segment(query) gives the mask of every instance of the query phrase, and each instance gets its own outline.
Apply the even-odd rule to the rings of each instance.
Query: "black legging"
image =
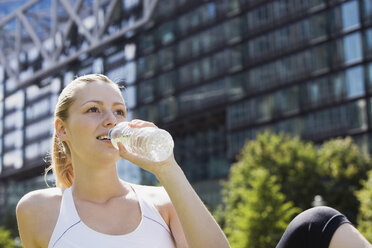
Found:
[[[284,233],[276,248],[328,248],[332,237],[336,230],[341,224],[350,223],[345,216],[333,208],[327,207],[316,207],[307,210],[295,217],[291,222]]]

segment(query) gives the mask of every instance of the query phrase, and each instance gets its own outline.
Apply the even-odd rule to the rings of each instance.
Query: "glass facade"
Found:
[[[333,137],[351,135],[367,152],[370,138],[371,101],[368,95],[372,93],[372,36],[371,20],[372,9],[370,1],[360,0],[262,1],[228,0],[202,2],[178,0],[167,6],[166,0],[158,5],[159,10],[164,5],[167,10],[158,11],[151,29],[139,33],[136,41],[140,48],[136,51],[137,77],[135,83],[137,90],[137,102],[134,108],[134,117],[155,121],[161,127],[168,128],[176,138],[175,154],[192,182],[197,182],[227,176],[229,166],[247,139],[254,139],[258,133],[267,130],[277,132],[284,131],[308,140],[320,142]],[[225,137],[215,142],[207,143],[214,134]],[[218,152],[209,154],[205,149]],[[185,11],[175,11],[181,8]]]

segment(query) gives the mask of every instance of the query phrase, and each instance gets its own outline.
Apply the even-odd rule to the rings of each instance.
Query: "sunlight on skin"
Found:
[[[331,240],[329,248],[372,248],[372,245],[360,234],[358,230],[351,225],[349,224],[342,224],[336,231]]]

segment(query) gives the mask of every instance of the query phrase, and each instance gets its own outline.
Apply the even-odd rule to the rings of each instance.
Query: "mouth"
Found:
[[[99,136],[95,139],[102,141],[111,141],[110,137],[106,135],[101,135],[103,136]]]

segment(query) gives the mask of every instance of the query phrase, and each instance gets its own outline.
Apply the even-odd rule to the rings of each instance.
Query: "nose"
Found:
[[[112,127],[116,126],[117,122],[118,122],[116,117],[111,111],[107,111],[107,113],[105,117],[103,125],[106,127]]]

